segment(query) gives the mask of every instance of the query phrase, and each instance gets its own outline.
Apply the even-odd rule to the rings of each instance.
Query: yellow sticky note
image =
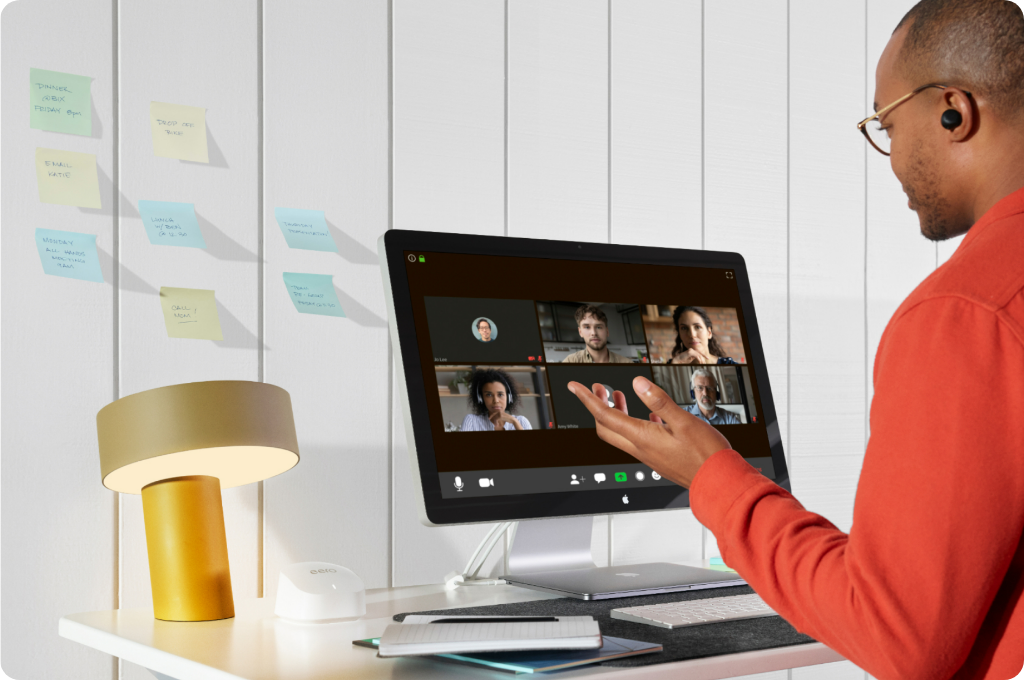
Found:
[[[40,202],[100,209],[101,204],[95,155],[75,152],[41,148],[36,148],[36,169]]]
[[[168,335],[172,338],[223,340],[215,298],[215,291],[211,290],[165,287],[160,288],[160,299]]]
[[[209,163],[205,117],[205,108],[157,102],[151,102],[150,109],[154,154],[158,156],[205,163]]]

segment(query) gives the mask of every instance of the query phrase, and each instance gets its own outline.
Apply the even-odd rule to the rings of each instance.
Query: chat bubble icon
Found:
[[[606,475],[603,473],[595,473],[594,476],[594,480],[598,483],[600,483],[606,481]]]

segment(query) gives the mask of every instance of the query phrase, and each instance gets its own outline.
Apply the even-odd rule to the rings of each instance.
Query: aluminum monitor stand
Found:
[[[666,563],[658,563],[597,567],[592,558],[591,547],[593,516],[519,521],[508,559],[509,573],[501,577],[513,585],[586,600],[606,599],[746,584],[737,574]]]

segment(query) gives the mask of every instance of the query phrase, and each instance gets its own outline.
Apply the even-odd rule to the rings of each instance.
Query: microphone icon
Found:
[[[457,476],[456,475],[454,484],[457,490],[457,491],[461,492],[464,486],[462,482],[461,477]]]

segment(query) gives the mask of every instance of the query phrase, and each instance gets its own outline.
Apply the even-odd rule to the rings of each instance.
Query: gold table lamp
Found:
[[[266,383],[242,381],[214,381],[167,386],[134,394],[107,405],[96,416],[103,485],[114,491],[142,495],[155,618],[172,621],[205,621],[234,617],[234,611],[220,490],[263,480],[289,470],[300,461],[290,398],[286,390]]]

